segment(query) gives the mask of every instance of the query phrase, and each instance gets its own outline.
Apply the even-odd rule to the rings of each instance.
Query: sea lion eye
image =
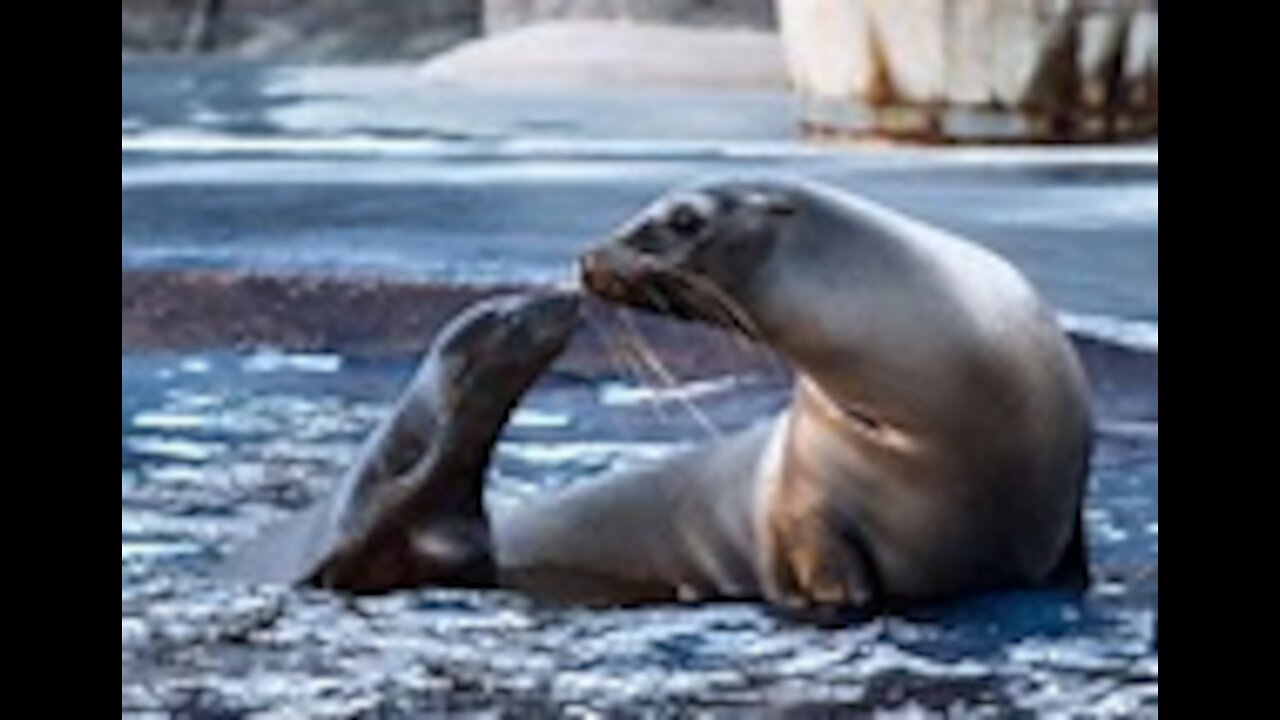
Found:
[[[702,234],[708,224],[706,217],[697,209],[689,205],[680,205],[673,210],[668,220],[668,225],[675,234],[684,238],[693,238]]]

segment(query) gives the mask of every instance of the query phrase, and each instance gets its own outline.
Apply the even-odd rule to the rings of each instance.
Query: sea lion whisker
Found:
[[[633,343],[632,348],[637,354],[639,359],[652,370],[679,404],[701,428],[714,438],[723,438],[723,432],[696,403],[678,390],[682,383],[659,356],[640,330],[631,313],[624,312],[620,314],[628,331],[628,337]]]
[[[638,366],[627,359],[623,353],[625,346],[611,330],[610,326],[592,317],[587,320],[586,325],[595,337],[597,341],[606,354],[615,374],[626,380],[639,383],[643,381],[643,374]]]
[[[651,389],[661,382],[658,378],[654,377],[652,371],[638,356],[627,339],[614,331],[621,326],[620,322],[609,324],[596,322],[593,318],[588,324],[597,337],[607,354],[619,377],[640,387]],[[664,423],[671,419],[665,408],[652,394],[646,396],[646,405],[659,421]],[[618,308],[610,306],[608,310],[612,318],[616,321],[619,312]]]

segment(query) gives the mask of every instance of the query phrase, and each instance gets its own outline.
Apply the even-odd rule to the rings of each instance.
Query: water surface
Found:
[[[1150,650],[1152,609],[1158,601],[1158,438],[1147,432],[1102,438],[1088,514],[1098,586],[1085,598],[1049,593],[1011,593],[833,631],[791,624],[751,605],[720,605],[598,612],[543,607],[507,594],[425,591],[359,601],[281,588],[239,588],[208,576],[221,554],[268,523],[304,505],[333,483],[412,369],[408,362],[359,362],[336,357],[220,353],[198,356],[122,355],[122,712],[179,711],[234,716],[251,711],[279,717],[411,717],[426,713],[500,710],[517,717],[583,712],[732,716],[739,707],[772,707],[804,716],[837,706],[846,711],[931,711],[969,717],[1111,717],[1158,716],[1158,656]],[[624,382],[588,383],[553,375],[534,392],[503,440],[491,478],[492,502],[512,502],[628,464],[653,461],[705,435],[678,407],[648,405],[644,388]],[[730,430],[766,416],[786,400],[781,380],[743,378],[694,386],[689,393],[717,424]]]

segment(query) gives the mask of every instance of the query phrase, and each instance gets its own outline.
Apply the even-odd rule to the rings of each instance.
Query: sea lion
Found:
[[[578,294],[563,293],[532,296],[510,295],[482,301],[453,319],[438,335],[417,372],[388,418],[373,432],[348,474],[322,501],[238,551],[225,568],[232,577],[255,582],[302,583],[361,594],[430,585],[488,587],[497,580],[490,545],[489,519],[482,501],[484,478],[495,442],[522,395],[563,351],[580,319]]]
[[[616,605],[682,600],[762,600],[781,610],[826,618],[830,612],[865,612],[994,589],[1085,582],[1087,571],[1081,516],[1093,433],[1089,394],[1079,361],[1052,314],[1019,271],[985,249],[841,191],[813,184],[759,181],[712,183],[673,192],[623,226],[612,240],[582,258],[583,285],[605,300],[730,329],[770,348],[796,372],[794,399],[781,416],[645,469],[584,482],[520,506],[483,515],[481,464],[508,408],[530,378],[498,390],[482,416],[485,433],[465,433],[466,471],[438,485],[412,481],[414,503],[392,502],[395,511],[369,512],[364,492],[339,494],[326,516],[339,538],[309,545],[325,549],[310,579],[330,588],[370,591],[417,584],[497,584],[549,600]],[[396,434],[376,445],[354,476],[390,477],[421,449]],[[411,403],[402,406],[393,427],[417,427]],[[477,422],[456,412],[446,424],[463,426]],[[449,455],[451,439],[426,443]],[[352,505],[356,522],[333,522]]]
[[[669,599],[762,599],[779,608],[805,613],[916,604],[994,589],[1087,581],[1082,517],[1093,433],[1090,397],[1080,361],[1049,309],[1018,270],[985,249],[855,196],[816,184],[761,181],[711,183],[672,193],[622,227],[614,238],[583,256],[582,273],[587,290],[609,301],[729,328],[771,348],[797,375],[793,403],[775,419],[652,468],[574,487],[495,521],[495,548],[501,582],[538,594],[613,603]]]

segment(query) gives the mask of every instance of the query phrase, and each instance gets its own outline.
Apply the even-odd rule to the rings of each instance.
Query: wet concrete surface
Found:
[[[986,717],[1158,717],[1158,654],[1150,649],[1152,616],[1158,605],[1158,167],[1154,147],[1095,152],[816,150],[790,142],[791,109],[776,97],[737,97],[695,103],[687,121],[663,112],[671,97],[562,99],[540,106],[526,98],[414,95],[403,70],[122,63],[122,716],[133,717],[835,717],[876,715]],[[216,562],[227,549],[325,492],[390,405],[435,324],[470,293],[564,279],[578,250],[671,184],[711,173],[780,172],[829,179],[980,239],[1012,257],[1046,289],[1078,333],[1103,415],[1088,517],[1097,585],[1083,598],[1040,593],[1001,595],[835,631],[795,626],[750,606],[666,607],[598,612],[540,606],[505,594],[426,591],[361,602],[290,589],[237,587],[215,577]],[[581,347],[536,390],[508,430],[491,477],[491,502],[509,503],[631,463],[651,461],[706,436],[681,405],[688,398],[726,431],[767,416],[786,400],[787,382],[768,362],[716,365],[712,357],[740,361],[743,349],[711,338],[688,342],[677,328],[643,328],[687,384],[658,392],[596,348]]]

